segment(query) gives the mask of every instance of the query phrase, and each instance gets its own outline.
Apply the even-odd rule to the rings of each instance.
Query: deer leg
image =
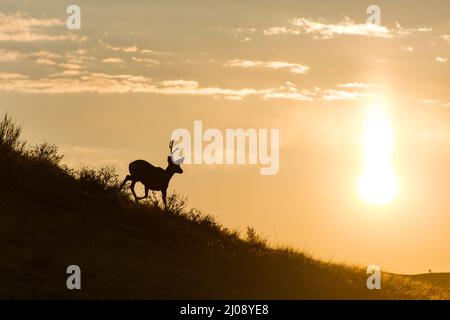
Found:
[[[131,190],[136,202],[140,201],[139,200],[139,199],[136,194],[134,188],[136,183],[137,182],[133,180],[130,186]]]
[[[124,180],[122,184],[120,186],[119,190],[121,190],[127,181],[128,181],[132,180],[130,175],[127,175]]]
[[[145,187],[145,195],[141,197],[138,197],[139,201],[141,199],[144,199],[148,197],[149,189],[150,188]]]
[[[167,211],[167,205],[166,198],[167,190],[163,190],[161,191],[162,193],[162,197],[164,205],[164,207]]]

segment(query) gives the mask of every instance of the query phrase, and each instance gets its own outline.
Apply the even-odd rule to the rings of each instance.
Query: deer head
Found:
[[[169,143],[169,154],[170,154],[167,159],[168,161],[168,168],[171,168],[175,173],[179,173],[179,174],[183,173],[183,171],[180,166],[183,162],[184,161],[184,157],[175,160],[174,156],[174,152],[175,152],[180,149],[178,147],[173,150],[173,146],[174,140],[171,140]]]

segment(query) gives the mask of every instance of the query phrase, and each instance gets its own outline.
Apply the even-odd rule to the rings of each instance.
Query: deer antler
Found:
[[[183,157],[179,159],[175,160],[174,157],[173,153],[180,149],[178,147],[173,150],[173,146],[174,140],[171,140],[169,143],[170,156],[174,164],[179,165],[183,163],[184,159],[184,157]]]

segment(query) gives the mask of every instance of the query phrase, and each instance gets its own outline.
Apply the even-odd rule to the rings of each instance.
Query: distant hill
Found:
[[[154,202],[136,205],[126,192],[117,190],[117,178],[110,169],[96,171],[85,169],[76,171],[59,165],[60,159],[54,146],[46,144],[28,148],[20,139],[20,130],[6,117],[0,124],[0,298],[26,299],[45,298],[65,299],[70,298],[95,299],[101,298],[190,299],[391,299],[449,298],[448,287],[438,285],[419,276],[410,278],[383,273],[382,290],[369,291],[366,287],[365,269],[321,262],[293,249],[270,247],[250,229],[246,239],[215,223],[212,218],[186,208],[179,196],[171,196],[169,212],[162,211]],[[66,289],[66,267],[73,264],[80,265],[82,273],[82,291]]]
[[[412,275],[411,278],[416,280],[420,280],[444,286],[448,286],[450,289],[450,273],[423,273],[425,274]]]

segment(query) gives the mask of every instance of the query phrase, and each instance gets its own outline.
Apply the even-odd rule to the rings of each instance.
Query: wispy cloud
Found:
[[[147,58],[143,58],[135,57],[133,55],[132,60],[139,63],[143,63],[147,66],[153,66],[159,64],[160,62],[156,60]]]
[[[104,63],[120,63],[124,61],[120,58],[114,57],[109,57],[111,58],[106,58],[101,61]]]
[[[403,36],[412,35],[425,32],[431,32],[434,30],[430,27],[426,27],[410,28],[404,28],[399,24],[401,23],[395,22],[396,28],[393,28],[392,31],[396,36]]]
[[[315,97],[315,93],[312,92],[307,90],[304,90],[304,92],[296,92],[284,91],[268,92],[263,95],[263,98],[267,100],[268,99],[283,99],[287,100],[304,101],[313,101]]]
[[[9,51],[1,49],[0,50],[0,62],[6,62],[17,61],[22,59],[26,57],[26,54],[20,53],[22,52],[13,51]]]
[[[164,51],[155,50],[147,49],[144,49],[140,50],[140,53],[147,54],[149,54],[161,56],[172,56],[176,55],[175,53]]]
[[[276,27],[268,29],[264,31],[264,35],[289,34],[297,35],[302,33],[311,34],[316,38],[325,39],[329,39],[339,35],[353,35],[388,38],[393,37],[389,29],[385,27],[372,24],[358,24],[346,17],[344,21],[334,24],[328,24],[304,18],[295,19],[290,22],[290,27]]]
[[[442,63],[448,62],[447,61],[448,59],[447,58],[438,56],[438,57],[435,58],[436,61]]]
[[[284,87],[262,89],[248,88],[233,89],[214,86],[202,87],[196,80],[185,80],[179,79],[175,80],[155,81],[148,77],[125,74],[120,74],[114,75],[102,73],[95,73],[81,72],[78,70],[66,70],[67,73],[54,74],[52,77],[37,79],[29,79],[27,76],[19,74],[0,74],[0,90],[14,92],[41,94],[84,93],[84,92],[103,93],[147,93],[167,95],[215,96],[221,96],[227,99],[240,100],[249,96],[259,96],[265,99],[282,99],[309,100],[311,99],[306,97],[306,91],[294,93]],[[80,75],[77,77],[66,77],[71,75]]]
[[[0,80],[10,80],[27,79],[28,77],[29,76],[19,73],[14,73],[0,72]]]
[[[286,69],[293,73],[302,74],[306,73],[310,70],[309,66],[299,64],[291,63],[280,61],[270,61],[266,62],[262,61],[244,60],[236,59],[235,60],[231,60],[226,63],[225,62],[225,66],[230,67],[236,67],[249,68],[260,67],[274,69]]]
[[[389,29],[388,27],[374,24],[362,23],[358,24],[346,16],[343,21],[336,23],[327,23],[306,18],[300,18],[291,20],[288,26],[278,26],[269,28],[264,30],[263,33],[267,36],[283,34],[299,35],[302,34],[310,34],[317,39],[330,39],[342,35],[349,35],[369,37],[392,38],[398,36],[403,36],[418,32],[423,32],[432,31],[432,28],[425,28],[407,29],[403,28],[397,23],[395,28]]]
[[[328,89],[323,91],[323,100],[328,101],[340,101],[344,100],[349,101],[357,101],[362,99],[365,98],[373,96],[373,93],[368,92],[348,91],[342,90]]]
[[[27,53],[15,51],[9,51],[0,49],[0,62],[14,62],[21,61],[27,59],[33,59],[36,64],[43,65],[55,65],[58,63],[53,59],[59,59],[61,56],[58,54],[43,50]]]
[[[39,58],[35,60],[36,65],[37,64],[44,65],[56,65],[56,62],[52,60],[44,58]]]
[[[138,51],[138,47],[136,46],[118,47],[114,47],[110,46],[110,50],[111,49],[114,51],[131,52],[136,52]]]
[[[60,76],[77,76],[82,74],[83,72],[79,70],[73,69],[68,69],[61,72],[62,73],[55,74],[53,75],[57,77]]]
[[[174,53],[163,51],[147,49],[141,49],[137,46],[135,45],[123,46],[114,46],[105,42],[105,41],[101,40],[97,41],[104,47],[113,51],[119,52],[130,53],[138,53],[155,55],[162,56],[170,56],[174,55]]]
[[[351,83],[347,83],[339,84],[338,87],[343,88],[368,88],[373,87],[376,85],[368,83],[354,82],[349,82]]]
[[[180,79],[157,81],[147,77],[128,74],[115,74],[95,73],[74,69],[67,69],[60,73],[54,74],[46,78],[32,79],[22,74],[6,73],[0,74],[0,91],[18,92],[22,93],[43,94],[98,93],[103,94],[145,93],[167,95],[211,96],[220,97],[231,100],[241,100],[249,96],[259,97],[265,100],[322,101],[356,101],[372,96],[371,92],[348,91],[344,88],[363,88],[358,85],[341,87],[344,89],[321,89],[317,87],[313,89],[299,89],[293,83],[289,82],[282,86],[265,88],[224,88],[216,86],[201,86],[198,81]]]
[[[139,50],[137,46],[134,45],[130,46],[113,46],[101,40],[98,40],[98,42],[106,48],[107,48],[114,51],[129,52],[136,52]]]
[[[40,50],[40,51],[30,53],[30,56],[47,59],[53,59],[60,58],[60,55],[55,53],[44,50]]]
[[[414,50],[414,48],[409,46],[401,46],[401,49],[404,51],[413,52]]]
[[[426,99],[421,101],[424,104],[432,106],[436,106],[440,107],[449,108],[450,106],[450,101],[446,102],[441,100],[442,99]]]
[[[66,69],[73,69],[78,70],[82,68],[81,66],[77,64],[67,63],[62,63],[58,65],[60,67]]]
[[[24,13],[19,12],[11,14],[7,14],[0,12],[0,41],[26,42],[41,41],[52,41],[71,40],[76,41],[83,40],[86,38],[71,34],[60,35],[47,33],[49,29],[55,27],[60,27],[62,30],[67,31],[64,27],[64,21],[54,18],[44,18],[40,19],[34,18]]]

